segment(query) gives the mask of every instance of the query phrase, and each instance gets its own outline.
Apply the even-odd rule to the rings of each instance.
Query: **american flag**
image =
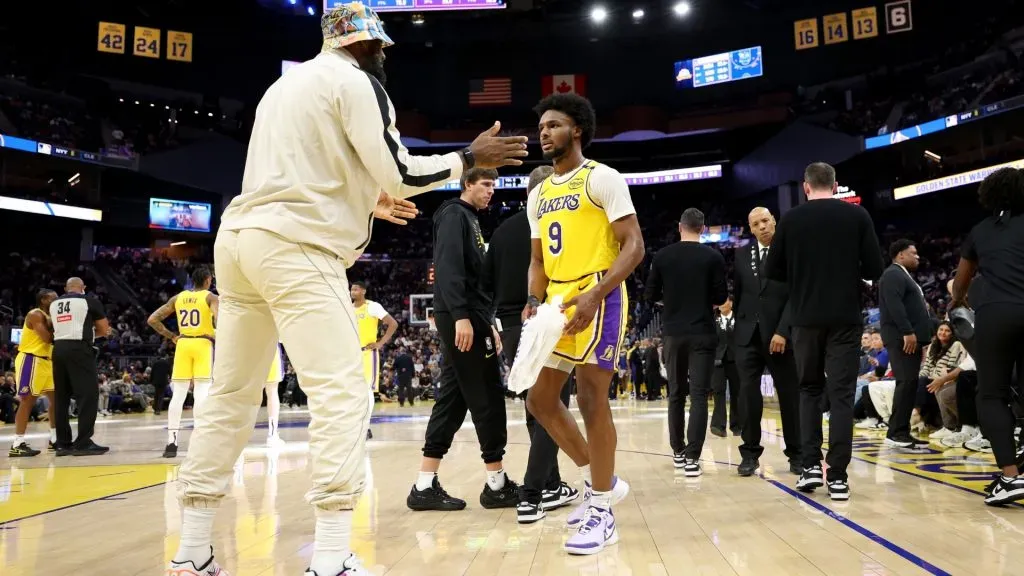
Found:
[[[489,78],[485,79],[471,80],[469,91],[469,106],[475,106],[502,105],[511,105],[511,78]]]

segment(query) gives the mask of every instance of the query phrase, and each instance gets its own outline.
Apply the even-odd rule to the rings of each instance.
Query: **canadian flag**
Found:
[[[556,75],[546,76],[542,78],[542,96],[547,96],[556,93],[566,94],[573,93],[582,96],[586,96],[586,76],[581,74],[573,75]]]

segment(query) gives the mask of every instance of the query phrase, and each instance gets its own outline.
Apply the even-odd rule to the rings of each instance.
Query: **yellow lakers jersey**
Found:
[[[593,200],[590,194],[590,176],[598,163],[587,159],[574,173],[561,183],[554,182],[560,176],[553,176],[545,180],[541,185],[536,206],[536,217],[543,247],[543,259],[546,276],[552,281],[567,282],[609,269],[619,253],[620,248],[604,208]]]
[[[19,352],[39,357],[50,358],[52,353],[52,343],[45,342],[36,332],[29,327],[27,317],[23,327],[21,340],[18,346]],[[48,321],[49,317],[48,314],[40,309],[35,309],[30,312],[38,310]]]
[[[190,290],[184,290],[175,298],[175,310],[180,335],[188,337],[215,337],[215,332],[212,311],[207,302],[209,291],[205,290],[194,291]]]
[[[365,300],[362,306],[356,308],[357,325],[361,347],[377,341],[379,332],[379,327],[380,319],[371,310],[371,306],[379,309],[380,304],[367,300]]]

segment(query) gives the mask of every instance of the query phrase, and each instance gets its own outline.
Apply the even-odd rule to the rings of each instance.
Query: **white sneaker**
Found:
[[[880,423],[880,421],[876,418],[868,417],[855,424],[855,429],[877,429]]]
[[[309,568],[304,574],[306,576],[373,576],[361,564],[355,555],[351,554],[343,564],[341,572],[334,574],[327,574],[321,575]]]
[[[992,453],[991,445],[989,441],[979,434],[974,438],[964,443],[963,447],[968,450],[985,453]]]
[[[202,566],[198,567],[193,561],[177,562],[171,561],[168,565],[165,572],[165,576],[230,576],[227,572],[220,568],[213,556],[211,546],[211,556]]]
[[[566,522],[568,529],[574,529],[578,528],[590,506],[590,500],[592,493],[592,487],[584,481],[585,488],[583,501],[567,516]],[[613,478],[612,497],[612,505],[613,507],[624,499],[628,494],[630,490],[629,483],[615,475]]]
[[[939,441],[952,435],[956,433],[954,431],[944,427],[929,435],[929,441]]]
[[[942,439],[941,444],[947,448],[961,448],[963,444],[979,435],[980,431],[976,428],[964,425],[960,432],[956,432]]]

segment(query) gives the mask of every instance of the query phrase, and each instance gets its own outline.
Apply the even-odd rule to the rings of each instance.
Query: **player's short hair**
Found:
[[[1024,213],[1024,171],[1010,167],[1006,167],[993,172],[984,179],[979,188],[978,192],[980,204],[987,210],[994,212],[1000,212],[1006,210],[1015,215]]]
[[[531,191],[554,173],[554,168],[550,165],[543,165],[534,169],[529,175],[527,191]]]
[[[352,287],[359,287],[365,290],[367,289],[367,285],[365,281],[353,281],[351,284]]]
[[[915,243],[910,240],[905,238],[900,238],[890,244],[889,251],[890,258],[893,260],[902,252],[915,245]]]
[[[682,214],[680,221],[680,225],[686,230],[692,233],[699,233],[704,230],[705,222],[705,217],[703,212],[696,208],[691,207],[686,209]]]
[[[36,303],[37,307],[40,307],[44,298],[51,295],[55,297],[58,295],[54,290],[48,289],[41,289],[36,295]]]
[[[497,180],[498,176],[497,170],[488,168],[471,168],[464,172],[461,181],[461,189],[465,190],[470,184],[474,184],[478,181],[488,179],[493,180]]]
[[[200,287],[205,283],[207,279],[212,277],[212,274],[209,268],[205,266],[199,266],[193,270],[191,277],[194,287]]]
[[[592,141],[596,132],[596,113],[593,106],[589,100],[576,94],[553,94],[544,98],[534,107],[534,111],[539,117],[549,110],[554,110],[565,114],[571,118],[576,126],[581,129],[581,146],[586,149]]]
[[[809,185],[812,190],[832,190],[836,181],[836,176],[835,169],[829,164],[822,162],[816,162],[807,166],[804,173],[804,181]]]

